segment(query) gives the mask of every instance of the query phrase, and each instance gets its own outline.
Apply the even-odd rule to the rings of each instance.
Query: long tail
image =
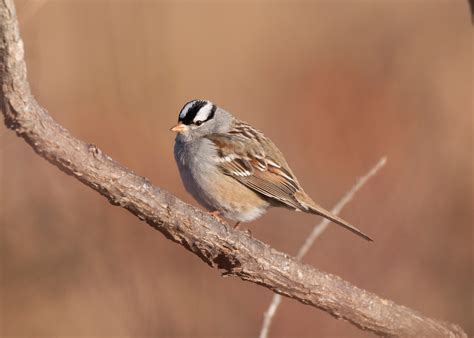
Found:
[[[323,208],[319,206],[311,206],[309,209],[310,212],[321,216],[328,219],[337,224],[352,232],[368,241],[372,241],[374,240],[367,235],[357,228],[353,226],[344,220],[333,214]]]

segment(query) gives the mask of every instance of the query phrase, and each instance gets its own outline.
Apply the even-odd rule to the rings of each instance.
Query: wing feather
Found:
[[[283,157],[274,144],[269,140],[260,132],[248,127],[247,125],[241,124],[229,133],[223,134],[211,134],[206,137],[215,144],[219,158],[217,162],[223,173],[232,177],[244,185],[258,193],[263,195],[272,200],[275,200],[292,208],[303,210],[307,209],[295,198],[295,193],[301,189],[296,179],[292,173]]]
[[[232,177],[245,186],[273,201],[277,201],[288,207],[298,210],[310,212],[325,217],[364,238],[371,241],[370,237],[340,218],[327,211],[318,205],[303,191],[278,148],[260,132],[240,121],[230,132],[223,134],[213,134],[206,136],[216,147],[218,157],[217,162],[219,167],[225,175]]]

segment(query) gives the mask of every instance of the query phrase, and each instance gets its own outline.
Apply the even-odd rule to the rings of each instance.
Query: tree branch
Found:
[[[467,337],[463,330],[455,325],[428,318],[413,310],[384,299],[356,287],[336,276],[320,271],[276,250],[240,231],[234,230],[216,220],[205,212],[184,203],[169,193],[150,184],[148,180],[135,174],[106,155],[97,147],[74,138],[65,128],[55,122],[44,108],[39,105],[32,95],[27,81],[23,45],[19,32],[13,0],[0,0],[0,68],[1,84],[0,103],[6,126],[14,131],[21,137],[40,155],[63,171],[105,196],[112,204],[121,206],[164,234],[169,239],[180,244],[199,257],[210,266],[223,270],[223,274],[237,277],[263,286],[275,292],[322,309],[337,318],[343,318],[362,329],[369,330],[379,335],[396,336],[434,336]]]

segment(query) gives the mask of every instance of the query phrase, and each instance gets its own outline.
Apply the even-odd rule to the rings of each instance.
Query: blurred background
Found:
[[[187,202],[196,204],[183,188],[173,158],[174,135],[167,129],[176,122],[179,110],[189,99],[208,98],[264,131],[280,147],[307,192],[322,205],[330,209],[353,183],[383,156],[388,155],[388,165],[360,192],[341,215],[376,239],[371,245],[334,225],[320,237],[304,261],[320,269],[336,274],[360,287],[434,317],[460,324],[470,335],[474,334],[472,299],[473,292],[472,211],[473,186],[472,131],[472,32],[467,1],[231,1],[16,1],[32,91],[54,118],[80,139],[95,144],[119,162]],[[233,278],[227,278],[122,209],[109,205],[103,197],[38,157],[24,141],[0,125],[0,178],[1,336],[164,337],[256,337],[272,294],[268,289]],[[285,298],[270,330],[270,337],[369,337],[373,335],[315,309]],[[259,220],[243,226],[257,238],[286,253],[294,254],[319,218],[275,209]]]

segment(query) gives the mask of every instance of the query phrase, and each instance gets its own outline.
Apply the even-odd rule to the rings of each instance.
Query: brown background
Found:
[[[54,117],[80,139],[96,144],[115,159],[188,202],[195,203],[182,187],[172,154],[174,136],[168,131],[184,102],[194,98],[208,98],[261,129],[278,144],[309,194],[329,209],[347,189],[383,155],[388,155],[388,166],[362,190],[341,215],[376,239],[371,245],[332,225],[306,257],[305,262],[340,276],[361,287],[435,317],[458,323],[474,335],[472,259],[472,36],[467,1],[348,1],[286,2],[32,1],[17,1],[32,91]],[[196,258],[120,208],[109,205],[100,195],[45,162],[11,132],[0,126],[1,182],[1,336],[65,336],[256,337],[272,294],[266,289],[235,279],[224,279]],[[285,299],[271,329],[271,337],[367,337],[371,336],[316,309]],[[317,219],[285,210],[274,210],[248,226],[256,237],[287,253],[294,254]]]

